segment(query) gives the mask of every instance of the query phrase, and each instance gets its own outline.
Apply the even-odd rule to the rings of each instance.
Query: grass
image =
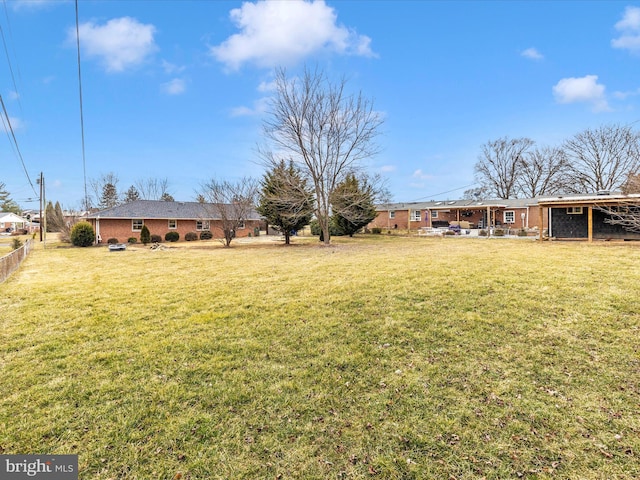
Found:
[[[215,243],[156,251],[141,247],[110,253],[105,248],[36,250],[0,290],[0,454],[38,453],[79,454],[81,479],[376,478],[395,479],[640,478],[640,295],[640,248],[632,244],[535,243],[512,240],[396,238],[382,235],[339,240],[330,248],[298,240],[296,246],[235,244],[228,250]]]

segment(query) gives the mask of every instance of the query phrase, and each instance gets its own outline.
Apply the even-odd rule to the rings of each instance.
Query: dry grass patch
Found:
[[[0,451],[7,453],[79,453],[82,478],[171,479],[180,471],[184,478],[477,478],[635,478],[640,476],[639,401],[640,249],[632,245],[541,244],[518,241],[370,237],[338,240],[334,246],[235,245],[231,248],[174,248],[160,251],[138,248],[109,253],[106,248],[37,250],[8,282],[0,286],[0,391]]]

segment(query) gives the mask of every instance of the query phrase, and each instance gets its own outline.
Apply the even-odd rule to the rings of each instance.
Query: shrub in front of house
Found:
[[[194,241],[198,240],[198,236],[196,232],[189,232],[185,234],[185,240],[188,241]]]
[[[494,236],[505,236],[505,231],[502,229],[495,229],[494,232]]]
[[[83,247],[87,247],[93,245],[96,239],[95,232],[91,224],[83,221],[84,222],[79,222],[74,225],[71,231],[70,238],[71,242],[74,246]]]
[[[482,237],[486,237],[487,235],[487,231],[483,229],[479,231],[478,235]]]
[[[128,243],[131,244],[136,244],[137,242],[137,238],[135,237],[132,237],[128,238]]]
[[[151,236],[151,243],[161,243],[162,241],[162,237],[161,235],[153,234]]]
[[[170,231],[165,234],[165,241],[172,242],[177,242],[179,239],[179,233],[176,231]]]
[[[140,241],[145,245],[146,245],[151,242],[151,235],[149,230],[147,226],[143,224],[140,234]]]
[[[448,230],[444,232],[444,235],[447,236],[455,236],[456,234],[456,232],[452,230]]]
[[[382,230],[380,227],[374,227],[371,229],[371,233],[374,234],[381,234]]]
[[[527,235],[527,231],[524,229],[520,229],[518,232],[518,236],[521,237],[526,237]]]
[[[207,230],[200,232],[200,240],[209,240],[213,238],[213,235],[211,231]]]
[[[117,238],[112,238],[114,237],[110,238],[107,241],[108,244],[118,244],[119,242]]]

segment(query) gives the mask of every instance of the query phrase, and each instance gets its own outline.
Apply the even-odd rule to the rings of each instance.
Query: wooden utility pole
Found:
[[[39,225],[40,241],[43,242],[43,232],[42,228],[43,222],[43,174],[41,171],[40,177],[36,180],[40,187],[39,198]]]

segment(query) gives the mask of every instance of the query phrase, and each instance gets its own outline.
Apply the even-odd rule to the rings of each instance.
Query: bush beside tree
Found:
[[[87,247],[93,245],[96,239],[95,232],[91,224],[87,222],[79,222],[74,225],[71,231],[70,238],[71,242],[74,246],[83,247]]]

